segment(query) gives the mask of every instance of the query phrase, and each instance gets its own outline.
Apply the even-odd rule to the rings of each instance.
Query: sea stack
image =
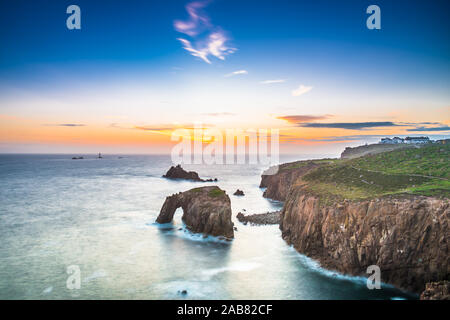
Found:
[[[228,239],[234,238],[233,224],[231,220],[231,202],[229,196],[217,186],[210,186],[206,187],[195,188],[187,191],[178,193],[167,197],[162,207],[159,215],[156,221],[158,223],[168,223],[172,221],[175,212],[180,206],[183,210],[182,220],[189,230],[195,233],[202,233],[205,235],[218,236],[222,236]]]
[[[207,179],[205,180],[200,178],[197,172],[191,171],[187,171],[182,168],[180,164],[176,166],[172,166],[163,177],[165,178],[174,179],[178,179],[195,181],[202,182],[214,182],[218,180],[216,179]]]

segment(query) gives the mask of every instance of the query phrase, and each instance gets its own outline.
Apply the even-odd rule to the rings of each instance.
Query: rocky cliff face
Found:
[[[263,192],[263,197],[264,197],[279,201],[285,201],[291,186],[296,180],[308,172],[312,169],[318,167],[318,165],[311,162],[298,167],[295,163],[287,164],[280,165],[278,169],[270,168],[263,173],[261,179],[260,188],[268,188]]]
[[[331,205],[321,205],[319,197],[306,191],[305,185],[298,185],[290,189],[281,216],[280,228],[284,239],[301,253],[318,260],[326,268],[353,275],[366,275],[366,270],[369,265],[376,265],[380,267],[382,281],[410,291],[419,293],[423,291],[427,282],[449,279],[449,235],[450,207],[448,199],[439,199],[422,197],[386,198],[355,202],[342,200]]]
[[[435,282],[427,283],[425,289],[420,296],[421,301],[422,300],[450,300],[450,282],[448,281],[442,281],[438,282]]]
[[[216,186],[196,188],[167,197],[162,207],[156,222],[161,223],[168,223],[172,221],[176,209],[181,207],[183,211],[182,219],[188,229],[195,233],[202,233],[206,235],[221,236],[230,239],[234,237],[233,224],[231,220],[231,204],[230,199],[225,192]]]

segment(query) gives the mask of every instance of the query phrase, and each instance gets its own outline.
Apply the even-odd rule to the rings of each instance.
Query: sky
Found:
[[[0,153],[168,153],[176,142],[170,139],[176,129],[191,129],[195,124],[205,128],[253,130],[276,129],[280,131],[280,149],[282,153],[330,154],[342,151],[344,147],[376,142],[384,136],[428,136],[434,139],[449,138],[450,131],[450,42],[449,1],[319,0],[314,1],[268,0],[155,1],[45,0],[0,1]],[[81,30],[68,30],[66,8],[73,3],[81,8]],[[366,25],[368,5],[377,4],[381,10],[381,30],[369,30]]]

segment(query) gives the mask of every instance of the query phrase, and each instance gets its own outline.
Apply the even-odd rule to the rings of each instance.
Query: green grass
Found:
[[[325,159],[317,163],[322,165],[304,176],[303,180],[307,182],[307,188],[317,194],[321,195],[321,200],[327,202],[332,199],[339,198],[354,200],[358,200],[390,195],[411,194],[449,198],[450,192],[450,181],[445,179],[450,178],[449,158],[450,152],[450,145],[426,145],[419,148],[412,148],[396,150],[375,155],[371,155],[349,160],[335,160]]]
[[[316,160],[305,160],[284,164],[280,166],[280,170],[290,170],[299,168],[304,167],[310,164],[333,164],[339,162],[343,160],[337,159],[318,159]]]
[[[217,187],[212,189],[208,192],[208,196],[212,197],[216,197],[223,196],[226,194],[225,191],[221,190],[221,189]],[[194,188],[189,191],[195,193],[203,192],[204,189],[205,191],[204,187],[197,187],[199,188]]]
[[[217,188],[210,190],[208,194],[211,197],[218,197],[223,196],[225,195],[225,191],[222,190],[218,188],[216,189]]]
[[[418,148],[408,148],[354,159],[348,161],[348,163],[362,169],[366,169],[380,171],[391,174],[419,174],[450,179],[450,172],[449,168],[450,158],[450,144],[442,145],[425,145]]]

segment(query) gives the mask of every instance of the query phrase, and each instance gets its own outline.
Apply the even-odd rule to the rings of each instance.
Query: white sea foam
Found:
[[[94,271],[92,274],[85,278],[83,280],[84,283],[87,283],[96,279],[106,277],[107,275],[107,273],[102,269],[101,269]]]
[[[317,272],[328,277],[330,277],[341,280],[345,280],[364,285],[366,285],[367,281],[367,277],[346,275],[341,273],[323,268],[317,261],[299,253],[291,246],[290,249],[294,251],[297,255],[302,265],[303,265],[313,272]],[[383,283],[382,284],[383,287],[396,288],[389,284]]]
[[[53,286],[49,286],[51,287],[46,287],[48,288],[44,289],[42,293],[44,294],[48,294],[52,292],[53,290]]]
[[[144,242],[138,242],[140,243],[136,243],[130,248],[129,253],[130,255],[134,255],[141,252],[145,247],[145,245],[148,243]]]
[[[167,235],[174,236],[193,241],[204,242],[230,243],[232,242],[227,240],[221,237],[206,235],[199,233],[194,233],[189,230],[184,224],[180,225],[176,225],[171,223],[160,224],[155,222],[147,225],[153,226],[159,229],[163,230],[167,230]]]
[[[255,269],[261,267],[261,264],[253,262],[242,261],[240,262],[236,262],[227,267],[209,269],[205,270],[202,271],[203,279],[204,279],[208,280],[214,276],[224,272],[247,272]]]

